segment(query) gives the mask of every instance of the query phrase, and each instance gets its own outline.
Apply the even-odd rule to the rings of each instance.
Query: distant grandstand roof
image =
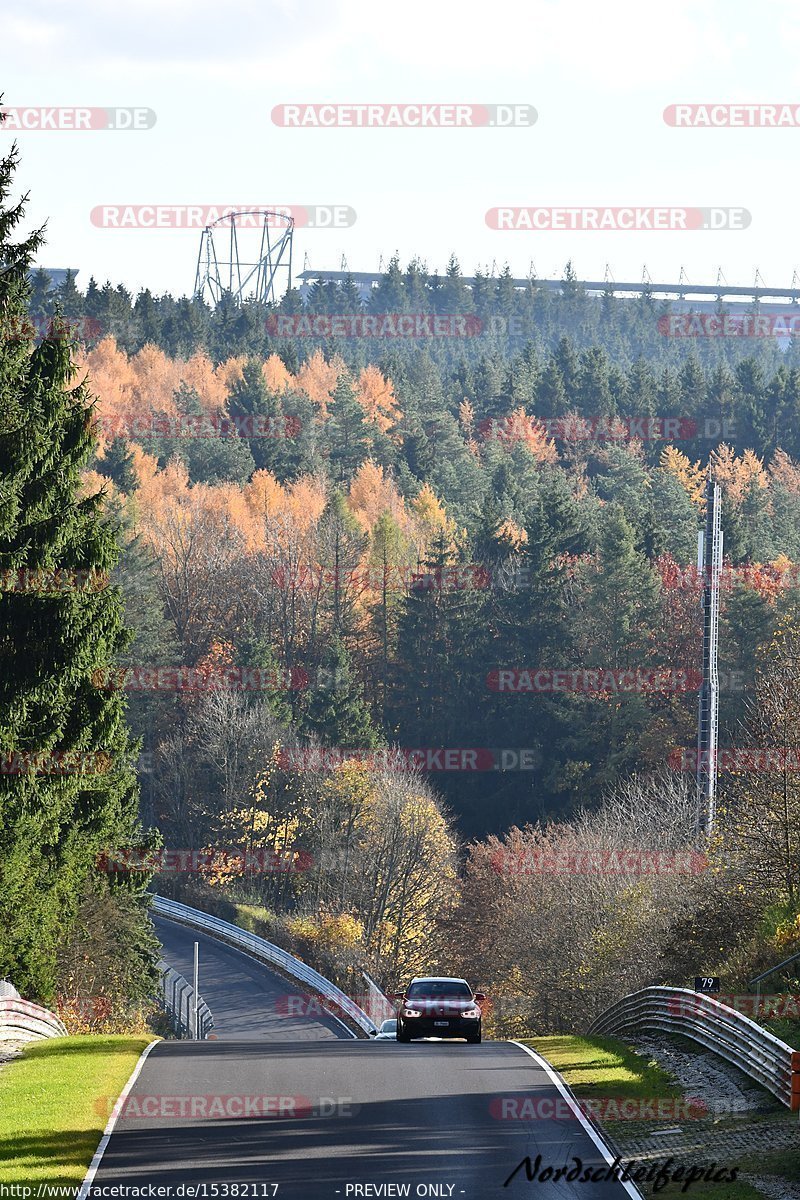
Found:
[[[590,294],[609,293],[619,297],[651,296],[655,298],[691,302],[695,308],[702,308],[724,300],[733,308],[742,303],[757,301],[769,309],[770,302],[787,300],[793,303],[800,303],[800,287],[769,287],[765,285],[731,286],[724,281],[693,285],[683,280],[671,283],[598,281],[582,280],[575,283]],[[342,283],[350,279],[365,295],[386,278],[385,272],[367,272],[340,270],[316,270],[306,269],[298,275],[306,289],[316,282]],[[558,293],[564,289],[564,280],[523,278],[511,278],[511,285],[518,290],[527,290],[535,287]],[[461,283],[470,288],[476,283],[475,277],[462,277]]]

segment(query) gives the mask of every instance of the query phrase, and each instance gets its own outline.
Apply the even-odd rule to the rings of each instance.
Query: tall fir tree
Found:
[[[331,400],[330,415],[325,430],[330,446],[331,471],[336,481],[341,483],[352,478],[358,468],[367,456],[369,445],[369,431],[364,412],[356,397],[352,381],[347,374],[342,374],[338,380]]]
[[[270,435],[251,438],[250,449],[257,468],[268,470],[282,482],[286,477],[290,459],[286,438],[287,426],[281,398],[267,388],[260,361],[250,358],[244,366],[241,379],[234,382],[230,391],[228,408],[232,418],[245,421],[240,427],[246,434],[250,418],[256,418],[261,424],[261,431]]]
[[[305,727],[326,745],[341,749],[372,750],[379,744],[379,736],[372,724],[367,706],[362,697],[360,688],[353,672],[349,654],[340,637],[333,637],[321,663],[305,717]]]
[[[57,988],[56,956],[59,943],[68,936],[87,886],[110,887],[96,872],[96,857],[106,846],[129,845],[137,830],[137,789],[132,763],[135,751],[125,723],[123,696],[96,684],[125,643],[120,592],[101,583],[119,556],[115,530],[103,517],[100,497],[81,498],[80,475],[93,453],[90,401],[84,384],[76,385],[69,341],[52,337],[36,345],[17,336],[0,340],[0,643],[3,667],[0,684],[0,975],[7,975],[24,994],[51,1000]],[[24,215],[23,203],[10,200],[18,155],[14,147],[0,162],[0,326],[16,326],[24,316],[29,294],[27,274],[42,240],[39,232],[17,243],[14,234]]]
[[[129,443],[123,437],[115,437],[108,446],[104,456],[98,463],[97,468],[99,472],[111,480],[122,491],[128,495],[132,495],[137,489],[140,483],[133,464],[134,460]]]

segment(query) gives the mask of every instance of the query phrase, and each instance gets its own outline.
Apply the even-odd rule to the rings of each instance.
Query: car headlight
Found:
[[[421,1011],[409,1008],[403,1009],[402,1015],[406,1017],[418,1018],[422,1016]]]
[[[462,1012],[462,1018],[477,1019],[481,1017],[481,1011],[479,1007],[473,1007],[469,1009]]]

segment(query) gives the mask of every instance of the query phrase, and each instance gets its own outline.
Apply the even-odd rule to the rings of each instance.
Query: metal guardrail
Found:
[[[589,1034],[614,1034],[628,1029],[639,1028],[681,1035],[699,1043],[734,1065],[766,1088],[793,1111],[800,1111],[800,1053],[739,1012],[705,994],[677,988],[650,987],[626,996],[601,1014],[589,1027]]]
[[[224,920],[169,899],[155,895],[150,908],[155,913],[210,935],[269,965],[276,966],[285,973],[309,986],[317,993],[335,1006],[368,1036],[377,1031],[376,1023],[360,1007],[335,985],[309,966],[279,947]]]
[[[748,986],[752,988],[755,984],[757,990],[756,994],[760,996],[760,986],[762,981],[784,968],[800,959],[800,953],[797,953],[750,980]]]
[[[197,1032],[194,1027],[194,988],[184,977],[162,960],[156,965],[160,975],[159,996],[163,1008],[170,1020],[173,1030],[179,1038],[196,1038],[205,1041],[214,1025],[214,1020],[209,1008],[202,996],[198,997],[197,1016]]]
[[[367,985],[367,990],[364,1001],[368,1015],[379,1028],[384,1020],[394,1019],[397,1014],[396,1005],[392,1003],[368,972],[362,970],[362,975]]]
[[[68,1032],[62,1021],[50,1011],[33,1003],[17,998],[0,999],[0,1040],[31,1040],[35,1038],[43,1038],[67,1036]]]

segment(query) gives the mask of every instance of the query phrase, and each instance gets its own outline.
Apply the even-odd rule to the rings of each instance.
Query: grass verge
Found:
[[[682,1096],[681,1086],[653,1060],[649,1060],[638,1054],[618,1039],[606,1037],[584,1037],[573,1035],[554,1035],[523,1040],[540,1054],[561,1074],[577,1096],[582,1099],[614,1098],[647,1100]]]
[[[104,1130],[111,1109],[127,1081],[141,1053],[152,1038],[109,1035],[46,1039],[27,1046],[21,1055],[0,1068],[0,1184],[80,1184]]]
[[[733,1182],[721,1182],[717,1183],[701,1181],[691,1184],[686,1191],[682,1190],[685,1185],[680,1182],[672,1182],[668,1184],[655,1194],[668,1200],[681,1196],[686,1197],[690,1200],[764,1200],[763,1193],[755,1189],[743,1180],[738,1179]]]
[[[543,1056],[564,1078],[579,1099],[598,1101],[607,1098],[641,1100],[645,1101],[682,1096],[680,1084],[655,1061],[646,1058],[615,1038],[591,1038],[569,1035],[559,1035],[522,1040]],[[656,1195],[667,1200],[682,1196],[695,1200],[763,1200],[763,1194],[743,1180],[737,1179],[732,1182],[696,1181],[686,1188],[683,1180],[671,1182],[654,1193],[651,1184],[640,1183],[646,1195]],[[750,1172],[759,1175],[773,1174],[779,1178],[790,1179],[800,1176],[800,1150],[761,1156],[752,1162],[745,1160],[736,1163],[739,1173]],[[626,1123],[602,1120],[618,1136]],[[662,1162],[670,1157],[666,1145]],[[622,1155],[626,1162],[637,1155]],[[680,1161],[676,1158],[674,1165],[678,1168]]]

